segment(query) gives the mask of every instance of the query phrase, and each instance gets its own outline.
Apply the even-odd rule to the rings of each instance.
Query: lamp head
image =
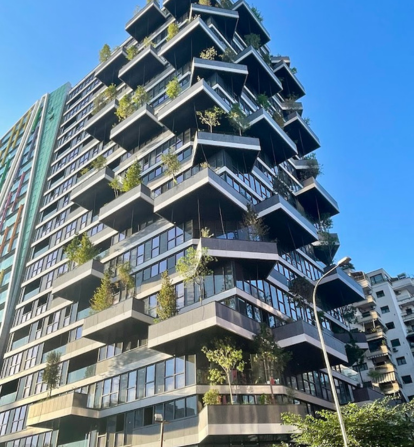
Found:
[[[337,267],[339,267],[345,264],[348,264],[351,260],[351,258],[349,257],[345,257],[341,259],[336,263]]]
[[[154,421],[157,422],[163,422],[163,415],[159,413],[155,413],[157,414],[154,414]]]

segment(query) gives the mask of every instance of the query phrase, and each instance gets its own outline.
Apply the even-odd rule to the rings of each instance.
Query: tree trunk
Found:
[[[272,404],[275,404],[275,399],[273,389],[273,378],[271,374],[270,373],[270,369],[269,365],[267,361],[264,361],[264,366],[266,378],[266,380],[269,380],[270,389],[271,393],[271,400]]]
[[[227,379],[229,386],[229,391],[231,404],[233,405],[233,398],[232,389],[231,374],[231,370],[230,372],[226,372]]]

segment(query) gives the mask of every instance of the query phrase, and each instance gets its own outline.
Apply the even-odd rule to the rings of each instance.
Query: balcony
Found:
[[[119,85],[121,81],[118,76],[119,71],[128,61],[126,54],[123,48],[119,48],[119,49],[115,51],[107,61],[100,64],[96,72],[95,73],[95,77],[99,79],[103,83],[108,86],[112,84]]]
[[[145,38],[157,30],[167,20],[161,9],[155,1],[151,1],[136,13],[132,19],[128,21],[125,27],[126,32],[132,36],[137,42],[141,42]]]
[[[121,232],[133,226],[133,224],[147,219],[154,213],[154,202],[151,196],[151,191],[144,185],[142,184],[121,195],[100,209],[99,216],[99,221],[119,232]]]
[[[144,302],[134,298],[130,298],[115,305],[107,309],[92,315],[85,319],[83,327],[82,336],[103,343],[112,343],[116,340],[125,339],[129,334],[138,335],[140,339],[146,339],[148,332],[148,326],[153,323],[153,318],[144,314]]]
[[[215,337],[232,334],[251,340],[259,329],[259,323],[242,315],[239,313],[217,302],[212,302],[207,304],[200,303],[200,306],[164,321],[158,323],[149,327],[148,336],[148,347],[172,355],[179,355],[189,352],[195,352],[210,341]]]
[[[276,243],[251,241],[219,239],[211,238],[200,238],[199,249],[208,249],[208,255],[215,257],[220,263],[220,260],[233,260],[247,270],[255,279],[266,279],[272,271],[278,258],[278,251]]]
[[[408,328],[407,331],[406,337],[409,342],[414,342],[414,329],[411,327],[412,328]]]
[[[306,211],[308,213],[316,218],[321,215],[325,214],[331,216],[333,216],[339,213],[339,208],[337,203],[333,198],[320,184],[315,178],[311,177],[301,182],[303,183],[303,188],[295,193],[296,197]]]
[[[189,178],[156,197],[154,201],[154,212],[169,221],[178,224],[194,219],[220,220],[220,215],[225,220],[241,220],[246,210],[247,200],[230,186],[225,181],[209,168],[205,168]]]
[[[265,94],[270,97],[278,93],[282,90],[282,85],[279,80],[268,65],[264,61],[258,51],[251,46],[250,46],[237,55],[235,62],[247,65],[249,74],[247,80],[247,84],[255,94]]]
[[[283,242],[285,248],[298,248],[316,241],[318,237],[315,227],[304,217],[289,203],[279,195],[277,194],[255,205],[255,209],[259,216],[263,218],[265,223],[270,228],[269,235],[270,238]]]
[[[406,312],[408,311],[401,313],[402,318],[405,323],[409,322],[414,321],[414,312]]]
[[[232,41],[236,29],[237,23],[239,19],[239,13],[236,11],[215,7],[202,5],[196,3],[192,3],[191,6],[190,18],[200,16],[207,24],[209,19],[213,19],[215,27],[217,28],[220,33],[228,39]]]
[[[404,290],[411,294],[414,294],[414,278],[408,277],[407,278],[404,273],[404,275],[400,275],[400,277],[395,279],[393,277],[392,282],[392,286],[394,290],[398,291],[402,291]]]
[[[89,300],[98,286],[99,286],[104,275],[104,265],[96,260],[91,260],[66,273],[55,280],[53,284],[53,295],[56,296],[67,299],[73,302],[83,300]]]
[[[158,134],[162,132],[162,126],[158,121],[154,114],[153,108],[149,105],[145,104],[128,117],[122,121],[111,130],[110,135],[110,139],[128,151],[133,149],[143,143],[147,141]]]
[[[295,112],[288,116],[287,120],[284,126],[284,129],[288,134],[293,141],[295,141],[299,155],[304,156],[317,149],[321,146],[318,138],[308,125],[299,114]]]
[[[369,350],[366,354],[367,359],[370,359],[382,357],[389,357],[391,356],[391,352],[387,345],[386,344],[376,347],[374,351]]]
[[[361,317],[358,318],[358,323],[361,324],[365,324],[380,320],[380,316],[377,311],[373,310],[369,310],[371,311],[362,312]],[[359,301],[357,305],[359,308]]]
[[[361,287],[353,278],[349,276],[340,268],[338,268],[320,282],[318,290],[318,298],[322,301],[324,310],[331,310],[337,308],[346,306],[364,300],[365,296]]]
[[[91,210],[98,209],[105,203],[113,199],[114,195],[113,190],[108,184],[114,179],[114,173],[110,168],[106,167],[90,175],[86,174],[85,179],[80,181],[72,191],[70,197],[73,202],[86,209]]]
[[[268,112],[262,108],[248,116],[250,127],[247,132],[250,135],[259,139],[261,144],[261,148],[275,164],[279,164],[298,154],[297,153],[296,145],[271,117]]]
[[[307,371],[317,370],[323,368],[325,364],[324,361],[319,337],[317,328],[302,320],[297,321],[277,328],[272,329],[276,341],[280,347],[292,352],[292,359],[288,366],[289,370],[294,374]],[[348,362],[344,343],[326,332],[324,332],[324,339],[329,357],[332,365],[337,365]]]
[[[207,48],[214,47],[219,54],[224,53],[226,46],[213,32],[201,18],[197,18],[182,27],[178,34],[166,43],[159,51],[159,55],[165,58],[173,67],[177,68],[182,67],[189,62],[195,57],[199,57],[201,52]]]
[[[356,306],[357,307],[362,311],[366,310],[367,309],[373,309],[376,305],[377,304],[373,296],[371,295],[367,295],[364,300],[357,303]]]
[[[240,166],[244,167],[246,172],[251,172],[261,149],[259,139],[241,136],[229,135],[214,133],[203,132],[199,131],[195,136],[193,148],[193,166],[207,161],[222,151],[224,151],[229,154],[229,156],[240,161]]]
[[[168,129],[177,134],[182,132],[190,128],[198,128],[199,126],[196,111],[202,111],[217,106],[225,111],[228,110],[228,106],[204,79],[200,81],[180,94],[180,95],[165,106],[158,112],[158,118],[161,123],[165,125]]]
[[[248,75],[248,70],[246,65],[217,61],[208,60],[195,57],[192,63],[192,71],[191,84],[197,83],[199,78],[204,79],[209,79],[213,74],[217,73],[231,91],[238,96],[240,97]]]
[[[118,118],[115,114],[118,104],[116,100],[110,102],[102,109],[89,119],[86,124],[84,130],[88,133],[94,138],[100,141],[105,143],[109,141],[110,132],[114,124],[118,122]]]
[[[189,11],[191,4],[191,0],[164,0],[163,2],[163,6],[170,14],[176,18],[178,18],[182,16],[187,12]]]
[[[384,330],[379,326],[374,329],[373,329],[366,331],[366,337],[368,342],[371,341],[382,338],[384,339],[388,338],[386,336],[385,330]]]
[[[355,388],[357,389],[353,389],[353,391],[354,401],[358,403],[366,403],[373,402],[376,400],[381,399],[385,396],[383,394],[370,388]]]
[[[302,98],[305,94],[305,90],[303,86],[285,62],[281,61],[275,66],[273,70],[275,74],[281,82],[283,87],[284,97],[291,97]]]
[[[313,243],[312,244],[315,256],[322,262],[326,265],[330,265],[338,250],[340,246],[339,238],[337,233],[329,233],[328,240],[324,233],[318,233],[319,240]]]
[[[248,4],[245,0],[240,0],[233,5],[233,9],[239,13],[239,20],[237,26],[237,30],[238,34],[242,37],[249,34],[256,34],[260,36],[261,45],[267,44],[270,40],[270,35],[264,27],[262,23],[256,16]]]
[[[69,427],[76,427],[76,424],[82,423],[88,420],[91,422],[96,421],[99,417],[99,411],[87,408],[87,403],[88,395],[75,392],[67,394],[61,395],[47,399],[29,406],[27,420],[27,426],[31,427],[52,428],[54,423],[59,420],[60,424],[67,423]]]
[[[140,85],[144,85],[149,81],[162,72],[165,68],[165,63],[157,54],[156,50],[151,46],[144,49],[121,69],[119,73],[119,78],[134,90]]]

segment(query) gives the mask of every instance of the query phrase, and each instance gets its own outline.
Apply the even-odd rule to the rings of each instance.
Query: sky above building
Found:
[[[308,94],[302,99],[305,117],[311,118],[311,126],[319,137],[322,145],[316,154],[324,169],[319,181],[340,204],[341,215],[334,217],[334,231],[340,234],[341,246],[338,256],[350,255],[357,270],[372,270],[383,266],[392,276],[403,271],[414,275],[414,242],[413,169],[414,165],[412,111],[414,91],[411,81],[414,77],[414,28],[412,24],[414,5],[412,0],[256,0],[252,3],[262,12],[264,23],[273,38],[270,47],[273,54],[289,55]],[[114,46],[119,45],[127,36],[124,30],[125,23],[131,18],[137,3],[130,0],[114,2],[107,0],[74,0],[70,2],[16,0],[0,2],[0,137],[37,99],[68,81],[74,85],[98,63],[98,52],[104,43]]]

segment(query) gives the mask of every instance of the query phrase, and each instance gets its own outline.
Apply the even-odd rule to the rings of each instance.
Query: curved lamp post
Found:
[[[342,415],[339,401],[335,384],[333,377],[330,363],[324,340],[322,328],[319,319],[317,311],[316,298],[317,287],[318,287],[321,281],[339,267],[350,262],[351,258],[347,257],[344,257],[333,267],[320,278],[316,283],[313,292],[313,309],[318,332],[320,340],[324,358],[325,363],[333,397],[336,410],[340,426],[344,444],[344,447],[348,447],[348,440],[346,432],[345,426]]]

